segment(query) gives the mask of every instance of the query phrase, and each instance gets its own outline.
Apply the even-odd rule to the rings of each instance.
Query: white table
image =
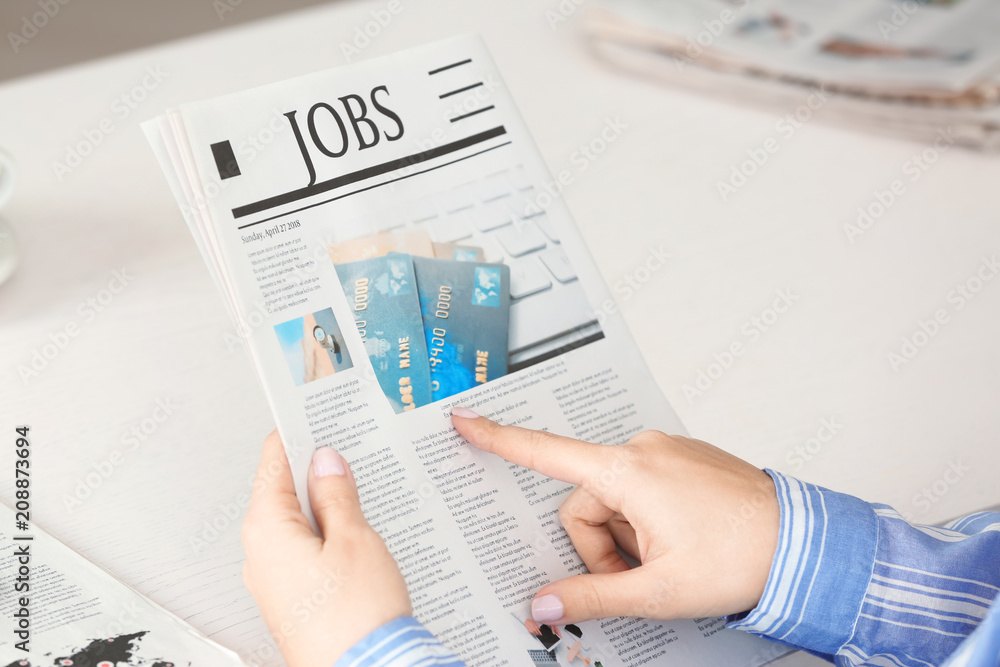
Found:
[[[483,32],[552,171],[575,170],[565,196],[606,280],[614,286],[662,245],[672,259],[620,305],[661,387],[693,434],[749,459],[864,498],[891,503],[920,521],[933,522],[998,503],[997,401],[1000,397],[1000,280],[992,280],[959,312],[948,300],[949,290],[974,275],[983,257],[1000,253],[1000,158],[951,149],[852,246],[841,228],[925,146],[812,123],[799,130],[740,191],[723,203],[714,185],[769,136],[781,111],[761,112],[654,85],[613,71],[587,54],[575,15],[552,31],[538,3],[405,2],[405,8],[362,53],[365,58],[464,31]],[[35,519],[56,536],[229,647],[266,654],[262,627],[240,582],[239,499],[248,488],[261,439],[273,425],[264,398],[205,269],[137,124],[170,106],[345,63],[340,47],[380,4],[344,3],[0,85],[0,143],[21,163],[21,185],[4,213],[18,228],[24,263],[0,293],[0,438],[10,438],[15,424],[30,423],[35,444]],[[895,371],[886,357],[941,307],[951,318],[910,362]],[[628,126],[600,158],[581,173],[570,156],[616,117]],[[52,166],[109,117],[115,129],[60,182]],[[747,348],[703,395],[689,398],[683,389],[737,340]],[[797,300],[753,342],[741,330],[754,316],[763,317],[779,290],[790,290]],[[21,377],[36,350],[53,357],[37,376]],[[62,350],[45,346],[71,323],[79,327]],[[825,420],[843,424],[828,442],[813,441]],[[127,285],[116,295],[107,289],[115,271],[125,270]],[[12,500],[12,474],[0,477],[0,499]],[[120,96],[144,97],[122,118]],[[10,447],[4,447],[0,465],[9,473]],[[783,664],[812,664],[797,655]],[[106,463],[116,449],[124,460]]]

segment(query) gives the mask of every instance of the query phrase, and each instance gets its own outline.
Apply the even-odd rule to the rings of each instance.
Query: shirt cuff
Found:
[[[748,612],[727,617],[727,627],[744,631],[818,654],[832,655],[851,638],[874,568],[878,535],[878,520],[870,505],[854,497],[802,482],[771,470],[765,470],[774,481],[780,508],[779,541],[763,595],[757,607]]]
[[[352,647],[332,667],[373,667],[387,665],[398,667],[420,664],[431,664],[444,667],[464,667],[464,663],[456,657],[432,634],[414,618],[409,616],[397,618],[382,625]]]

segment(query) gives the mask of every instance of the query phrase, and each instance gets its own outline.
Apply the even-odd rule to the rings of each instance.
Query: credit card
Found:
[[[435,253],[431,238],[427,232],[422,230],[410,230],[412,231],[384,232],[327,246],[328,251],[334,264],[339,264],[384,256],[389,253],[393,252],[430,257],[434,257]]]
[[[471,262],[484,262],[484,253],[482,249],[474,246],[460,245],[448,242],[433,242],[433,250],[435,258]]]
[[[430,369],[432,401],[448,397],[505,375],[507,370],[509,313],[510,305],[509,287],[510,275],[507,265],[412,257],[412,262],[416,277]]]
[[[431,395],[428,354],[423,330],[422,317],[411,255],[393,253],[393,255],[340,264],[335,266],[346,296],[354,311],[356,325],[382,390],[397,414],[431,403]]]

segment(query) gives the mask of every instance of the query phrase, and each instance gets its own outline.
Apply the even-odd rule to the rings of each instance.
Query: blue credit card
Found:
[[[435,402],[502,376],[507,372],[510,295],[510,274],[507,265],[413,257],[412,262],[416,277],[430,369],[432,398]]]
[[[408,411],[431,402],[429,363],[413,264],[410,256],[405,254],[393,254],[385,256],[334,265],[346,295],[354,311],[355,322],[381,387],[396,413]]]

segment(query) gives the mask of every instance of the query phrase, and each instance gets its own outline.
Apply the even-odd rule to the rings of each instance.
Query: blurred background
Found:
[[[47,70],[234,25],[255,21],[281,13],[309,6],[324,4],[323,0],[246,0],[225,5],[207,0],[172,0],[168,2],[153,0],[75,0],[60,7],[59,20],[52,20],[16,57],[10,57],[5,46],[0,62],[0,81],[33,74]],[[5,0],[0,5],[0,26],[4,27],[4,33],[19,29],[23,20],[39,10],[38,0]]]

